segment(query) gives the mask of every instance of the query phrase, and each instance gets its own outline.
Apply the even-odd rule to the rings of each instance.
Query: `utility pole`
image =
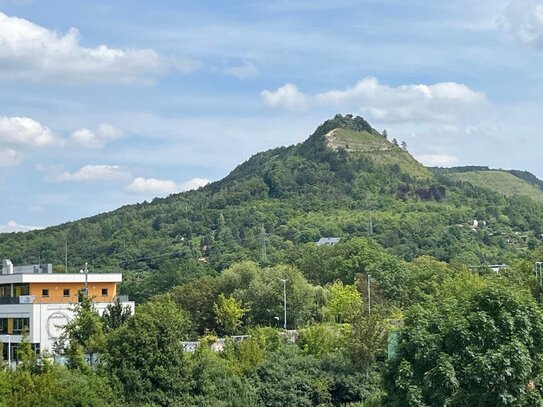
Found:
[[[371,274],[368,274],[367,278],[367,282],[368,286],[367,288],[368,294],[368,313],[371,313]]]
[[[65,242],[65,273],[68,273],[68,248],[67,237],[66,235]]]
[[[289,280],[285,279],[280,279],[283,283],[284,310],[284,328],[286,331],[287,327],[287,312],[286,293],[286,282]]]
[[[87,298],[88,296],[88,264],[89,263],[85,262],[85,267],[84,271],[85,275],[85,294]]]

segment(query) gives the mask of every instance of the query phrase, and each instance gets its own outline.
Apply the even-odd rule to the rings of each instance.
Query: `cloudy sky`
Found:
[[[0,233],[52,225],[196,187],[223,177],[237,164],[263,149],[300,142],[321,122],[339,112],[363,115],[377,129],[406,142],[411,152],[425,164],[446,166],[479,164],[493,167],[526,169],[543,178],[543,0],[368,0],[184,1],[77,1],[0,0]]]

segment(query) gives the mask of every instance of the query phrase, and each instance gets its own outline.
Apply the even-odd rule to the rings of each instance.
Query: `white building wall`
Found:
[[[27,304],[0,305],[0,318],[29,318],[30,329],[29,334],[29,342],[34,343],[39,343],[41,352],[47,351],[52,354],[54,341],[59,338],[62,332],[62,327],[74,317],[73,308],[74,304],[64,303],[35,303]],[[110,303],[95,303],[96,310],[101,315]],[[11,343],[20,343],[22,339],[20,335],[10,335]],[[136,304],[132,301],[123,302],[123,306],[129,306],[133,314]],[[8,335],[0,335],[0,340],[4,343],[8,343]]]

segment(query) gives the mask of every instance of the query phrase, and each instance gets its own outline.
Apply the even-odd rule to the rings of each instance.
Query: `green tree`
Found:
[[[363,307],[359,307],[354,315],[350,331],[346,334],[346,343],[345,350],[348,355],[356,366],[364,372],[367,378],[369,377],[371,368],[378,354],[383,352],[385,347],[387,332],[387,325],[385,319],[385,311],[379,308],[374,308],[371,313]]]
[[[524,406],[541,405],[543,401],[539,392],[530,391],[530,382],[540,385],[543,338],[543,314],[530,295],[504,283],[489,280],[479,289],[465,289],[459,298],[445,298],[433,305],[422,306],[416,305],[408,312],[400,338],[397,355],[390,363],[385,382],[388,392],[387,405],[394,406],[467,406]]]
[[[103,323],[91,299],[87,296],[83,296],[82,301],[73,307],[74,316],[63,328],[63,332],[60,338],[55,344],[55,351],[58,353],[64,353],[68,358],[68,367],[83,369],[84,365],[83,358],[84,354],[89,354],[89,365],[92,365],[96,354],[100,353],[104,350],[105,342],[105,337]]]
[[[297,268],[285,265],[280,265],[272,267],[260,268],[255,262],[241,262],[233,265],[228,269],[224,271],[219,280],[219,288],[226,295],[231,295],[240,300],[251,310],[247,314],[247,322],[252,325],[268,326],[274,322],[274,317],[283,316],[283,284],[280,279],[287,279],[286,289],[287,299],[287,314],[288,325],[295,327],[303,324],[311,319],[316,312],[316,306],[315,297],[316,291]]]
[[[178,308],[170,298],[165,297],[160,300],[150,301],[138,307],[135,314],[124,324],[109,335],[107,342],[107,347],[105,368],[118,383],[126,399],[135,403],[165,406],[171,405],[175,402],[179,402],[191,386],[189,370],[180,342],[185,338],[189,330],[189,322],[185,313]]]
[[[102,319],[105,332],[108,333],[124,324],[132,314],[132,311],[129,305],[124,306],[118,297],[113,303],[108,305],[104,311],[102,315]]]
[[[354,285],[344,285],[341,281],[337,281],[328,287],[330,292],[328,301],[325,307],[325,312],[334,322],[338,323],[351,322],[354,315],[357,310],[363,307],[363,302],[359,292]]]
[[[214,304],[213,309],[216,316],[217,323],[230,335],[234,335],[241,326],[243,317],[250,309],[242,307],[242,301],[231,297],[226,297],[221,293],[218,298],[217,302]]]
[[[180,286],[174,287],[170,292],[172,300],[182,309],[188,313],[194,330],[200,335],[204,334],[206,330],[213,331],[216,327],[215,315],[213,310],[213,306],[219,294],[218,279],[210,276],[204,276]]]

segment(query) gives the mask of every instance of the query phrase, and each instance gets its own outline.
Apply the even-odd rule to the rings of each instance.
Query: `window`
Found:
[[[106,297],[107,295],[108,297],[108,289],[106,288],[102,288],[101,293],[102,291],[102,296]]]
[[[65,289],[67,288],[63,289],[63,296],[65,297],[69,297],[70,295],[70,289]]]
[[[13,333],[16,334],[20,334],[25,330],[29,331],[29,318],[13,318]]]
[[[29,284],[14,284],[14,295],[15,297],[29,295]]]
[[[8,320],[7,318],[0,318],[0,334],[7,334]]]
[[[49,297],[49,289],[42,289],[42,297]]]
[[[0,297],[3,298],[7,298],[11,297],[11,286],[8,284],[4,285],[0,285]]]

